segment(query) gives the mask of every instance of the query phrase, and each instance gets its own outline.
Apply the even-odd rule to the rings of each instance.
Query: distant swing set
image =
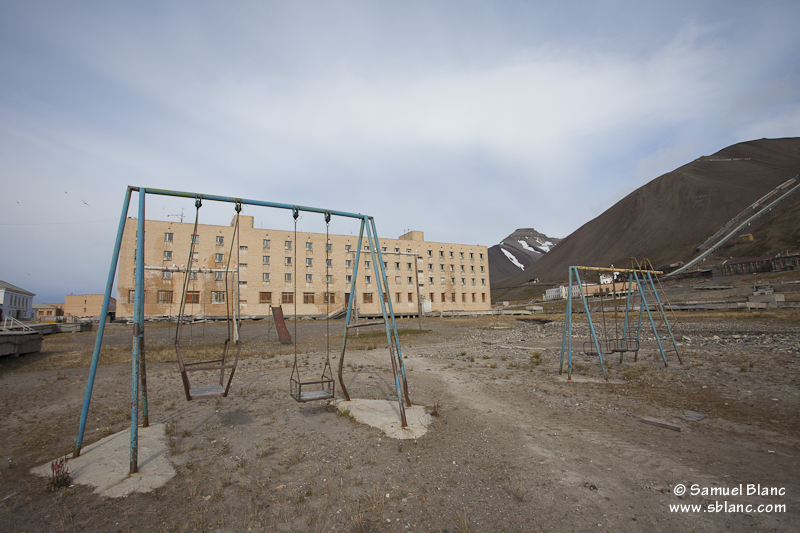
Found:
[[[323,214],[326,225],[326,269],[330,269],[328,260],[330,250],[329,227],[332,216],[361,220],[338,369],[338,381],[345,398],[351,400],[342,378],[348,333],[350,328],[383,325],[386,333],[402,427],[407,427],[405,407],[411,407],[406,376],[391,299],[388,295],[388,283],[373,216],[302,206],[222,196],[128,186],[125,196],[107,282],[101,316],[107,315],[132,193],[137,191],[139,199],[135,265],[134,315],[132,349],[130,474],[138,472],[138,432],[141,402],[142,427],[149,427],[144,336],[144,299],[145,199],[147,194],[194,199],[196,214],[187,264],[179,270],[184,273],[183,285],[175,335],[176,355],[186,400],[226,397],[229,393],[241,351],[239,299],[239,216],[244,205],[292,210],[296,243],[297,221],[300,211]],[[231,249],[225,269],[227,337],[219,357],[203,361],[185,361],[180,339],[190,280],[202,269],[192,268],[200,208],[204,200],[234,204],[236,211]],[[289,381],[291,398],[299,402],[334,399],[335,387],[330,359],[329,306],[330,301],[329,282],[326,275],[326,361],[319,379],[301,380],[297,354],[297,280],[295,271],[294,282],[294,363]],[[381,307],[382,318],[360,323],[352,324],[356,285],[362,248],[370,253],[373,264],[377,267],[376,283]],[[106,322],[100,321],[94,347],[73,458],[80,455]],[[192,385],[188,375],[201,371],[219,373],[218,382],[198,387]],[[231,268],[234,244],[237,250],[236,265]],[[297,246],[294,246],[294,267],[296,272]],[[280,322],[283,322],[281,308],[273,308],[281,313]],[[162,267],[146,267],[158,270]]]
[[[578,292],[588,324],[590,336],[583,344],[582,351],[585,355],[597,356],[605,379],[609,380],[603,356],[619,353],[621,364],[625,352],[634,352],[634,361],[638,360],[645,313],[664,365],[668,366],[666,353],[674,352],[681,365],[682,361],[673,333],[674,321],[672,326],[667,317],[664,304],[663,289],[654,277],[663,273],[654,269],[648,260],[641,263],[632,258],[630,268],[570,266],[565,317],[559,371],[562,375],[565,355],[567,356],[567,376],[571,380],[573,365],[573,292]],[[612,277],[610,292],[604,294],[601,283],[596,301],[601,315],[602,336],[598,337],[598,329],[592,316],[592,310],[587,298],[590,297],[586,276],[588,272],[610,273]],[[612,303],[614,323],[612,333],[606,319],[606,303]],[[624,310],[619,303],[621,293],[625,294]],[[617,281],[619,274],[627,274],[627,281]],[[583,281],[579,272],[585,273]],[[623,322],[620,327],[620,314]]]

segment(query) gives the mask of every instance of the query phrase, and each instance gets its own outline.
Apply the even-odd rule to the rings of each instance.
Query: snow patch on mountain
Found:
[[[545,252],[549,252],[550,250],[554,245],[555,244],[550,241],[546,241],[544,242],[540,242],[540,246]]]
[[[523,248],[529,251],[535,252],[537,251],[528,244],[528,243],[523,240],[518,240],[518,241]]]
[[[524,270],[524,267],[517,259],[513,254],[504,248],[501,248],[501,250],[506,257],[517,267],[522,270]]]

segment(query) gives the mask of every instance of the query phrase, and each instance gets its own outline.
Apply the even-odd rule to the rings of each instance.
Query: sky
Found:
[[[669,2],[613,1],[580,2],[492,1],[181,1],[53,2],[0,0],[0,278],[37,294],[35,302],[63,301],[65,294],[103,293],[126,187],[130,185],[239,197],[374,215],[379,237],[395,238],[409,229],[424,231],[426,240],[492,246],[518,228],[531,227],[552,237],[565,237],[643,184],[688,162],[740,141],[800,135],[800,2],[675,1]],[[192,201],[147,196],[147,219],[193,218]],[[258,227],[282,229],[293,225],[290,212],[246,207]],[[229,224],[233,211],[231,205],[203,207],[200,223]],[[321,215],[305,214],[298,229],[325,232]],[[332,233],[358,232],[349,221],[333,219]],[[136,194],[129,215],[135,216]]]

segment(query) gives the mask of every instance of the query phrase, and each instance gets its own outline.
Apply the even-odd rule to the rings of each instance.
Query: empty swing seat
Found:
[[[297,402],[302,402],[333,399],[335,396],[335,383],[333,379],[324,376],[323,379],[316,381],[301,382],[293,376],[291,379],[291,395]]]
[[[229,341],[226,340],[222,358],[213,360],[184,363],[181,353],[180,345],[176,343],[176,351],[183,385],[187,401],[198,399],[207,399],[212,398],[227,397],[229,390],[237,365],[241,347],[241,342],[237,340],[236,344],[237,348],[236,355],[232,363],[225,363]],[[199,371],[219,371],[219,382],[211,385],[195,387],[192,387],[188,376],[189,372],[196,372]],[[224,377],[226,369],[230,372],[226,383]]]

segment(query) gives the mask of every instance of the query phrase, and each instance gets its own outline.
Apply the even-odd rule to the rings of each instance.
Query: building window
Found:
[[[428,250],[427,253],[428,257],[432,257],[432,250]]]
[[[247,281],[240,281],[238,282],[239,286],[245,286],[247,285]]]
[[[168,271],[162,271],[162,279],[171,279],[172,277],[172,272]]]
[[[173,233],[169,232],[166,232],[164,235],[164,241],[167,242],[173,242]]]
[[[226,295],[225,291],[212,291],[211,296],[211,302],[212,304],[225,303],[226,299]]]
[[[308,267],[312,267],[313,265],[313,258],[306,258],[306,266]]]
[[[450,267],[450,271],[453,272],[455,271],[455,269],[454,265],[451,264]]]
[[[434,264],[430,263],[428,265],[428,270],[433,270],[433,265]]]
[[[326,282],[329,283],[333,283],[333,276],[331,275],[327,275],[326,278]]]
[[[351,245],[347,244],[345,247],[346,252],[347,251],[351,251]]]
[[[365,283],[367,284],[371,284],[371,276],[365,276]]]
[[[462,293],[462,303],[466,303],[466,293]]]
[[[187,291],[186,298],[186,303],[189,304],[199,304],[200,302],[200,295],[199,291]]]
[[[262,256],[262,263],[265,264],[270,264],[270,256]]]
[[[399,284],[401,283],[401,279],[400,276],[395,276],[395,284]]]
[[[442,303],[446,302],[446,293],[441,293],[441,301]]]
[[[464,259],[464,252],[462,252],[464,251],[460,252],[460,259]]]
[[[172,251],[165,250],[164,252],[163,259],[164,261],[168,261],[172,260]]]
[[[469,253],[469,259],[472,260],[474,259],[474,253]]]
[[[482,298],[482,302],[485,302],[486,300],[486,294],[484,293],[481,294]]]
[[[335,304],[335,293],[333,292],[325,292],[324,295],[324,303],[327,304]]]
[[[292,248],[292,241],[285,241],[285,249],[287,250],[291,250]]]
[[[452,260],[454,257],[454,252],[452,251],[449,252],[449,256]]]
[[[483,260],[484,259],[484,255],[485,254],[481,253],[479,255],[480,260]]]
[[[429,284],[434,284],[434,279],[433,277],[429,277]]]
[[[399,293],[396,293],[396,303],[401,303],[401,293],[397,292]]]
[[[371,267],[370,261],[365,261],[365,269],[370,269]]]
[[[387,252],[387,247],[383,247],[380,249],[384,252]]]
[[[313,283],[313,275],[311,274],[306,274],[306,282],[309,283]]]
[[[332,267],[332,259],[328,258],[327,260],[326,258],[326,266],[328,267]]]
[[[218,263],[222,263],[224,259],[223,254],[219,253],[215,254],[215,262]]]
[[[461,283],[462,285],[466,285],[466,280],[465,278],[461,278]]]
[[[260,292],[259,295],[259,303],[262,304],[271,304],[272,302],[272,293],[270,292]]]
[[[413,266],[412,268],[412,263],[408,262],[410,263],[407,263],[407,270],[412,270]]]
[[[293,304],[294,302],[294,294],[291,292],[282,292],[282,298],[281,300],[282,304]]]
[[[399,253],[400,251],[399,247],[395,247],[394,250],[395,253]]]
[[[485,287],[485,279],[482,278],[481,281],[481,285],[484,285]]]
[[[292,280],[292,274],[290,273],[285,273],[285,282],[291,282]]]
[[[440,271],[444,271],[445,270],[445,266],[444,264],[440,264]]]
[[[451,302],[454,303],[456,302],[456,293],[454,292],[452,293],[451,294]]]
[[[332,252],[332,245],[329,241],[326,245],[326,251],[330,252],[331,250]]]
[[[346,260],[346,268],[352,268],[352,261],[350,260]]]
[[[269,248],[271,247],[271,243],[270,239],[263,239],[262,244],[264,248]]]
[[[197,234],[192,234],[191,238],[192,242],[192,243],[197,244],[199,243],[199,235]]]
[[[456,279],[454,278],[450,278],[450,283],[453,285],[455,285],[456,281]]]
[[[481,265],[480,270],[482,273],[485,272],[485,268],[486,267],[482,266]]]
[[[413,283],[413,279],[410,275],[407,279],[408,284],[412,284]]]
[[[443,277],[440,278],[440,283],[441,285],[445,285],[445,278]]]
[[[216,245],[223,245],[224,243],[224,236],[220,235],[219,235],[217,236],[216,237]]]
[[[262,281],[270,282],[270,274],[269,272],[266,272],[262,273]]]
[[[408,302],[413,302],[413,293],[409,292],[407,295]]]
[[[472,302],[475,303],[476,301],[476,294],[474,293],[471,294],[472,300]]]
[[[128,304],[134,304],[135,302],[135,290],[129,290],[128,293]]]
[[[352,275],[346,275],[346,283],[350,284],[352,281]]]
[[[444,258],[444,251],[440,250],[439,252],[439,256],[440,258]]]
[[[314,293],[312,292],[304,292],[303,295],[303,303],[306,304],[314,304]]]
[[[400,269],[400,264],[399,262],[395,262],[395,269],[398,270]]]
[[[285,258],[285,265],[289,266],[292,265],[292,257],[290,256]]]
[[[373,293],[363,293],[363,303],[368,304],[374,303],[373,302]]]
[[[199,274],[195,271],[191,271],[193,272],[190,272],[189,277],[190,280],[196,280],[197,278],[197,274]]]
[[[239,246],[239,250],[242,251],[246,251],[248,250],[248,246],[244,245],[240,245],[242,246]]]
[[[247,267],[247,263],[239,263],[239,267],[241,268],[245,268]]]
[[[471,272],[475,272],[475,266],[473,265],[471,265]]]
[[[313,243],[311,242],[306,242],[306,250],[312,250],[313,248]]]
[[[222,280],[223,278],[223,272],[221,271],[216,271],[214,272],[215,278],[215,280]]]

